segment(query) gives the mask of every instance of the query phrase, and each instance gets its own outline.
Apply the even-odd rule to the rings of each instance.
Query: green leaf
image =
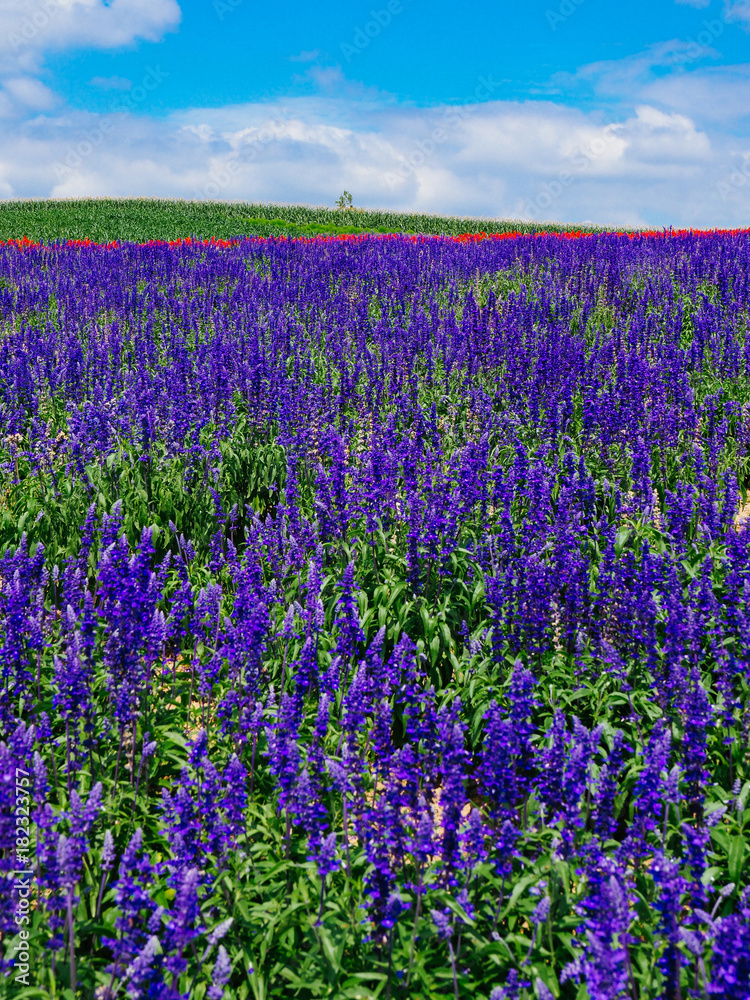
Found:
[[[736,883],[740,881],[743,868],[743,859],[745,851],[745,839],[742,835],[738,835],[731,838],[728,863],[729,876],[730,880]]]
[[[737,812],[741,814],[744,812],[747,800],[750,793],[750,781],[746,781],[742,786],[737,801]]]

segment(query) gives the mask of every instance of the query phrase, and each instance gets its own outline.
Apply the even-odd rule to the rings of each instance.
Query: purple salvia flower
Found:
[[[340,657],[344,668],[344,683],[348,675],[349,666],[354,660],[364,644],[365,639],[360,624],[354,577],[354,562],[349,562],[339,585],[340,596],[337,602],[337,613],[334,623],[334,628],[338,633],[338,637],[334,655]]]
[[[190,868],[183,871],[178,877],[173,908],[169,914],[164,934],[163,947],[166,956],[164,964],[168,973],[175,977],[180,975],[188,965],[183,953],[200,934],[203,928],[198,924],[199,914],[199,903],[198,894],[201,878],[198,868]]]
[[[628,947],[630,941],[629,930],[632,917],[632,904],[624,874],[613,862],[603,857],[594,855],[587,872],[591,888],[582,908],[586,916],[581,931],[584,949],[582,956],[566,968],[561,978],[585,979],[587,990],[593,1000],[613,1000],[625,996],[632,977]]]
[[[612,748],[605,763],[600,769],[595,785],[593,795],[593,822],[595,831],[604,840],[611,838],[616,828],[615,801],[619,790],[618,779],[622,770],[624,759],[624,752],[627,748],[624,738],[624,733],[620,730],[616,730],[612,738]]]
[[[441,780],[440,801],[442,816],[443,835],[441,846],[442,861],[445,876],[451,884],[455,877],[453,872],[462,865],[460,850],[459,834],[462,812],[466,802],[465,776],[467,755],[465,749],[465,725],[460,721],[461,701],[457,697],[449,709],[441,709],[438,714],[438,737],[442,751],[440,767]]]
[[[658,820],[662,812],[661,808],[664,776],[668,766],[671,742],[670,730],[665,726],[662,720],[658,720],[653,729],[649,745],[644,754],[644,764],[638,776],[633,793],[635,804],[635,817],[626,841],[627,848],[637,856],[646,852],[648,834],[656,829]]]
[[[659,889],[659,894],[653,906],[660,915],[659,928],[664,942],[663,950],[658,964],[663,977],[663,995],[666,1000],[677,1000],[680,988],[680,966],[681,956],[679,948],[682,904],[680,899],[686,888],[686,882],[679,873],[679,867],[677,863],[668,859],[662,854],[658,854],[651,869],[655,881]]]
[[[315,858],[319,876],[323,879],[327,875],[339,870],[340,864],[336,856],[337,844],[337,834],[333,832],[322,839],[319,849]]]
[[[119,913],[115,920],[116,938],[102,937],[102,944],[110,949],[112,961],[106,970],[116,978],[124,977],[128,967],[144,949],[149,939],[147,933],[149,922],[157,907],[149,892],[156,878],[156,872],[149,859],[143,852],[143,831],[138,828],[125,849],[120,862],[117,879],[113,886],[115,900]]]
[[[430,913],[434,924],[437,930],[440,940],[449,940],[453,933],[453,925],[451,919],[452,912],[448,908],[444,910],[431,909]]]
[[[682,751],[684,764],[687,802],[691,811],[699,820],[702,819],[704,790],[708,777],[706,766],[706,734],[712,722],[713,714],[707,694],[694,671],[690,679],[690,684],[683,703],[685,723]]]
[[[209,988],[207,994],[210,1000],[221,1000],[224,995],[226,984],[228,983],[231,973],[231,962],[227,953],[223,945],[219,945],[217,956],[214,966],[212,976],[212,984]]]
[[[512,970],[508,974],[505,987],[495,987],[490,996],[490,1000],[519,1000],[521,988],[530,984],[519,981],[517,970]]]
[[[746,888],[739,899],[738,912],[718,919],[715,925],[711,979],[707,986],[707,994],[729,1000],[746,1000],[750,994],[748,986],[750,982],[750,889]]]
[[[541,979],[537,977],[535,981],[535,985],[539,1000],[555,1000],[554,995],[551,991]]]
[[[126,970],[124,978],[128,988],[128,994],[136,1000],[150,996],[154,987],[159,988],[161,976],[152,968],[160,950],[160,944],[157,935],[151,935],[135,955]]]
[[[229,917],[217,925],[208,935],[206,941],[206,947],[202,957],[201,962],[205,962],[210,952],[216,944],[224,938],[234,922],[234,918]]]

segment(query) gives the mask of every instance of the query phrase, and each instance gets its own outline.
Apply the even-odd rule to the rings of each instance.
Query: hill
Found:
[[[348,209],[241,202],[140,199],[11,200],[0,203],[0,240],[17,239],[25,236],[34,241],[50,243],[70,239],[90,239],[96,242],[126,241],[145,242],[154,239],[198,238],[277,235],[300,236],[327,233],[365,232],[399,232],[452,235],[469,232],[562,231],[571,227],[552,223],[531,224],[520,221],[402,213],[364,209]]]

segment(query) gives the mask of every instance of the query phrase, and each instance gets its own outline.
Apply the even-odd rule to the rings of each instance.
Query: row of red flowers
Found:
[[[162,240],[149,240],[140,246],[168,246],[172,247],[196,245],[228,248],[246,241],[290,240],[294,242],[337,242],[341,241],[358,242],[369,240],[405,239],[415,242],[421,240],[446,238],[457,243],[475,243],[487,240],[499,240],[548,237],[556,237],[562,239],[578,239],[600,235],[591,231],[577,230],[563,231],[540,231],[532,232],[510,231],[499,233],[468,233],[445,237],[435,235],[369,234],[323,234],[306,237],[289,237],[282,235],[267,237],[245,237],[229,239],[210,238],[202,240],[190,237],[166,241]],[[738,229],[717,229],[709,230],[687,229],[642,230],[636,231],[610,231],[610,235],[639,239],[669,238],[691,236],[697,237],[718,235],[733,236],[750,234],[750,228]],[[119,240],[101,245],[89,239],[79,240],[68,240],[54,245],[68,247],[110,249],[118,249],[122,244]],[[0,240],[0,247],[12,246],[21,250],[42,247],[46,245],[24,236],[18,239]]]

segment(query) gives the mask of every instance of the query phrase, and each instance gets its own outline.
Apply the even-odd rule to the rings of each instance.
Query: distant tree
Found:
[[[352,194],[345,189],[336,202],[336,208],[343,210],[349,210],[353,209],[353,199]]]

